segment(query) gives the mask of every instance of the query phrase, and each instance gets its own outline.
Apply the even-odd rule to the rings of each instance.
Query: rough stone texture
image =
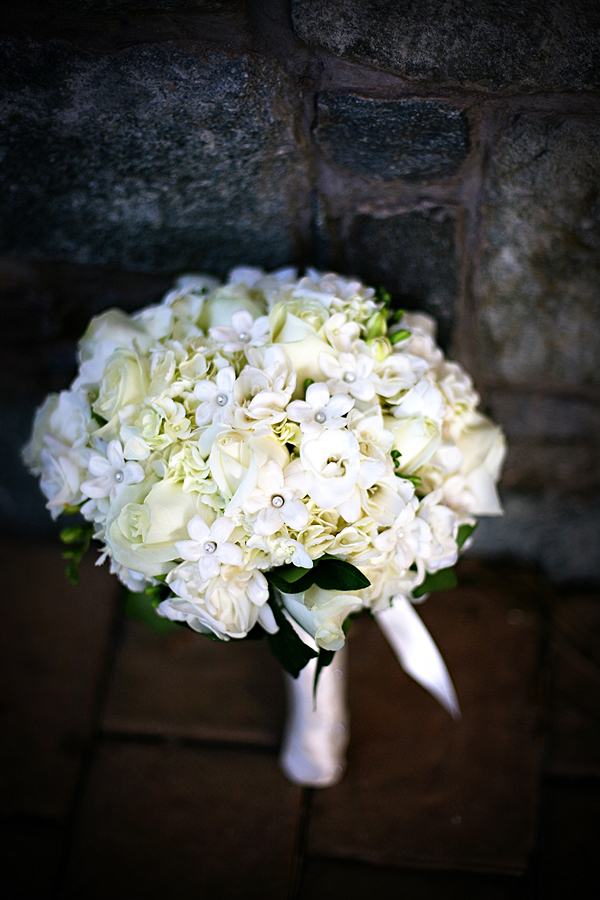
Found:
[[[502,484],[507,488],[521,488],[527,491],[535,490],[540,491],[550,487],[554,492],[579,491],[600,487],[600,449],[584,442],[557,442],[546,439],[534,441],[513,438],[508,444],[508,452],[502,475]]]
[[[132,12],[154,10],[168,12],[192,11],[211,12],[226,10],[231,7],[241,5],[240,0],[45,0],[45,5],[50,8],[62,11],[71,11],[96,14],[123,14]]]
[[[186,900],[201,897],[235,900],[279,900],[287,895],[301,789],[289,783],[277,769],[274,755],[253,754],[216,747],[187,747],[174,744],[105,743],[100,746],[84,803],[61,895],[66,900],[84,896],[94,900],[110,897]]]
[[[475,4],[466,0],[426,0],[416,3],[411,0],[346,0],[333,4],[327,0],[292,0],[292,14],[296,35],[312,46],[324,48],[337,55],[388,70],[409,79],[474,86],[495,90],[513,88],[536,90],[587,88],[600,86],[600,35],[600,11],[597,4],[579,0],[528,0],[515,4],[483,0]]]
[[[455,233],[456,223],[453,213],[447,208],[435,207],[380,218],[366,214],[356,215],[343,230],[338,258],[331,259],[326,262],[360,277],[367,283],[377,287],[382,285],[390,292],[396,306],[407,309],[427,311],[438,320],[440,344],[447,346],[455,317],[459,278],[459,271]]]
[[[563,396],[519,391],[512,392],[496,390],[486,395],[487,404],[495,421],[502,426],[509,438],[588,440],[600,437],[600,408],[598,404],[578,397]]]
[[[548,768],[555,775],[593,777],[600,775],[600,693],[598,689],[598,675],[600,671],[600,598],[597,590],[592,592],[576,592],[557,599],[554,608],[553,648],[554,658],[553,701],[550,732]]]
[[[3,542],[0,549],[4,597],[19,602],[5,602],[0,640],[0,798],[0,810],[3,815],[20,814],[65,820],[69,812],[80,771],[82,753],[93,729],[98,687],[106,657],[119,585],[107,568],[96,568],[93,551],[81,564],[81,584],[76,587],[69,585],[64,575],[64,561],[57,545],[42,546],[29,543],[23,547]]]
[[[2,183],[3,208],[0,250],[26,256],[110,265],[142,271],[169,271],[192,267],[220,273],[239,261],[275,266],[297,258],[307,205],[306,166],[294,135],[295,93],[276,63],[264,57],[231,56],[211,45],[197,45],[194,51],[171,45],[132,47],[111,55],[93,55],[54,40],[35,46],[5,38],[2,47]]]
[[[349,631],[351,738],[346,776],[337,787],[314,794],[307,852],[314,857],[360,859],[374,864],[432,866],[449,869],[515,872],[525,869],[535,827],[537,780],[540,762],[535,707],[539,628],[531,585],[518,582],[511,568],[486,571],[462,565],[459,589],[435,596],[418,608],[453,677],[463,717],[456,721],[401,670],[392,651],[373,620],[361,619]]]
[[[350,94],[336,94],[325,92],[318,95],[318,115],[315,135],[318,145],[335,163],[356,173],[387,181],[399,178],[409,182],[435,180],[456,174],[467,156],[469,147],[468,124],[460,109],[447,103],[435,100],[381,100]]]
[[[600,498],[597,491],[583,496],[561,496],[551,492],[554,485],[548,484],[546,493],[538,494],[515,491],[503,491],[504,516],[500,517],[482,517],[479,521],[472,548],[466,554],[489,559],[505,558],[537,565],[552,579],[559,583],[574,581],[600,581]]]
[[[161,634],[151,630],[145,622],[128,621],[117,659],[103,719],[103,730],[121,733],[160,734],[164,736],[240,743],[276,749],[283,725],[284,687],[281,672],[265,641],[212,642],[189,630],[176,627],[171,634]]]
[[[475,289],[480,306],[479,340],[484,376],[516,384],[527,382],[571,384],[600,383],[600,370],[597,363],[600,351],[600,121],[577,121],[546,115],[515,115],[495,147],[483,208],[483,235],[485,246]]]

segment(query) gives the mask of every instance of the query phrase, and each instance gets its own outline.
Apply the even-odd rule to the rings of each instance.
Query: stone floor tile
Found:
[[[349,633],[351,730],[348,770],[340,785],[314,795],[307,851],[312,856],[361,860],[381,865],[428,866],[516,873],[525,870],[535,839],[537,792],[541,753],[538,734],[537,681],[539,630],[537,613],[529,607],[531,590],[508,571],[480,570],[475,566],[462,566],[462,587],[433,597],[418,609],[448,664],[462,708],[462,719],[456,722],[402,670],[373,620],[360,619]]]
[[[116,595],[116,582],[106,569],[96,568],[92,557],[83,561],[79,586],[70,586],[63,573],[65,565],[57,545],[5,544],[0,545],[0,565],[3,575],[4,605],[0,635],[1,728],[0,733],[0,788],[2,811],[60,818],[67,813],[79,768],[82,749],[89,734],[95,695],[108,643]]]
[[[598,856],[600,809],[600,786],[597,779],[556,779],[546,779],[543,788],[543,813],[540,860],[540,872],[539,897],[545,900],[562,900],[573,897],[583,900],[594,900],[598,895]]]
[[[38,900],[53,900],[63,849],[66,829],[54,823],[27,817],[12,817],[0,822],[0,840],[2,848],[2,896],[7,900],[22,900],[27,897],[32,897]]]
[[[282,676],[278,665],[271,655],[266,641],[254,641],[217,643],[182,627],[167,635],[157,634],[143,623],[131,620],[126,623],[125,636],[118,655],[102,727],[108,731],[232,741],[276,747],[282,730],[284,701]]]
[[[331,900],[340,896],[347,900],[362,900],[370,896],[383,900],[462,900],[534,900],[528,880],[519,877],[474,873],[406,870],[401,868],[363,864],[350,861],[330,860],[310,860],[306,866],[299,900]]]
[[[548,760],[547,769],[554,774],[563,775],[600,776],[600,598],[597,593],[570,594],[555,603],[554,634],[553,697]]]
[[[250,900],[279,900],[286,897],[293,859],[301,790],[291,785],[278,770],[274,755],[253,751],[231,750],[182,745],[177,741],[155,743],[151,742],[104,741],[92,771],[60,900],[122,898],[129,900],[181,900],[207,898]]]

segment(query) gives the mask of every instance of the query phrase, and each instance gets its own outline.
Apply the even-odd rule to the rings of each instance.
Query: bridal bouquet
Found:
[[[101,557],[130,591],[145,593],[159,614],[223,642],[268,634],[272,649],[285,668],[295,675],[316,655],[320,669],[344,643],[351,616],[365,609],[382,616],[395,607],[414,628],[413,601],[453,582],[452,567],[479,514],[500,514],[496,485],[505,450],[502,432],[477,410],[478,398],[469,377],[458,364],[447,361],[435,341],[433,321],[427,315],[390,310],[388,296],[351,279],[309,270],[303,278],[290,268],[267,274],[257,268],[236,268],[224,284],[204,275],[183,276],[161,302],[131,315],[112,309],[93,319],[79,345],[79,371],[69,390],[49,396],[38,411],[24,458],[41,483],[52,517],[79,512],[84,522],[63,529],[72,576],[92,537],[101,544]],[[410,651],[403,661],[410,672]]]

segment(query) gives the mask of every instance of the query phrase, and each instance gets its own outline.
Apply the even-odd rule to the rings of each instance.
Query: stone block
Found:
[[[590,440],[600,436],[600,405],[577,396],[557,395],[535,392],[493,390],[485,395],[493,419],[501,425],[509,438],[576,440]]]
[[[265,641],[214,642],[187,629],[175,628],[174,633],[164,635],[151,630],[147,624],[129,620],[116,662],[103,720],[103,729],[110,732],[219,741],[225,743],[236,742],[275,749],[278,745],[283,725],[284,690],[281,672]]]
[[[600,318],[600,123],[597,119],[581,120],[534,114],[519,114],[502,127],[494,148],[483,205],[483,253],[474,286],[480,308],[478,339],[484,377],[492,381],[503,380],[511,384],[564,385],[600,384]]]
[[[502,474],[502,485],[507,488],[519,488],[529,491],[551,490],[556,493],[567,491],[579,491],[600,488],[600,448],[586,443],[577,442],[535,441],[512,438],[508,443],[508,451]]]
[[[292,0],[292,15],[296,35],[311,46],[323,48],[336,55],[392,72],[406,79],[442,84],[455,84],[497,90],[503,89],[536,90],[594,88],[600,86],[600,70],[597,63],[600,46],[600,11],[597,3],[557,0],[522,0],[518,5],[484,0],[475,4],[466,0],[428,0],[418,3],[407,0],[384,2],[377,0],[346,0],[333,4],[325,0]]]
[[[220,747],[110,741],[101,743],[92,771],[60,896],[66,900],[84,897],[94,900],[110,897],[186,900],[201,897],[229,900],[275,900],[287,896],[300,806],[300,788],[291,785],[278,770],[275,755],[257,753],[240,746],[231,751]]]
[[[468,123],[460,108],[438,100],[380,100],[352,94],[336,94],[324,92],[318,95],[318,112],[315,136],[318,145],[333,162],[356,173],[384,181],[388,181],[400,178],[408,182],[419,182],[442,179],[457,173],[468,154],[469,144]]]
[[[445,710],[405,674],[374,621],[359,619],[349,632],[351,736],[347,771],[340,785],[314,795],[308,845],[308,856],[358,860],[376,865],[509,872],[525,871],[535,839],[537,786],[540,769],[540,747],[537,734],[535,701],[537,677],[539,626],[529,582],[521,583],[511,570],[482,570],[463,565],[458,589],[433,596],[418,609],[450,670],[461,707],[462,719],[453,721]]]
[[[57,39],[35,44],[7,37],[2,40],[0,102],[3,213],[0,234],[0,251],[31,258],[56,259],[141,271],[168,272],[198,268],[218,274],[241,262],[272,267],[295,260],[309,216],[307,166],[293,130],[297,106],[296,90],[275,60],[250,54],[233,56],[213,44],[152,44],[124,47],[112,53],[91,53]]]
[[[420,209],[380,218],[366,213],[357,215],[344,225],[338,238],[341,249],[335,251],[336,241],[330,241],[330,258],[326,264],[361,277],[367,284],[384,287],[391,293],[395,307],[425,311],[434,316],[438,323],[440,344],[447,347],[455,319],[459,280],[455,213],[448,208],[435,207],[428,209]]]
[[[500,517],[481,517],[475,532],[473,546],[467,553],[481,558],[494,559],[502,558],[538,565],[549,578],[559,583],[600,581],[600,498],[597,490],[578,494],[559,494],[553,491],[552,485],[547,485],[544,492],[502,490],[504,515]]]
[[[548,760],[547,765],[553,775],[572,777],[598,777],[600,773],[600,696],[597,685],[600,666],[600,594],[596,591],[569,593],[555,600],[553,612],[553,713],[551,718]]]
[[[65,821],[70,811],[88,742],[96,724],[98,692],[107,656],[119,589],[118,583],[106,568],[95,567],[94,550],[82,562],[80,584],[76,587],[69,584],[64,574],[65,563],[58,545],[27,544],[23,546],[5,541],[0,547],[4,591],[3,626],[0,635],[0,736],[1,810],[4,815],[31,816]]]

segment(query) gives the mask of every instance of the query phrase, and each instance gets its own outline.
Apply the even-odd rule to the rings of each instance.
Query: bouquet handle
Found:
[[[283,772],[293,783],[307,787],[326,787],[336,784],[343,776],[346,765],[346,750],[349,738],[349,715],[347,705],[347,674],[348,652],[345,645],[335,655],[330,665],[322,669],[318,682],[316,702],[313,693],[316,659],[312,659],[296,679],[285,672],[287,703],[286,719],[279,761]]]

